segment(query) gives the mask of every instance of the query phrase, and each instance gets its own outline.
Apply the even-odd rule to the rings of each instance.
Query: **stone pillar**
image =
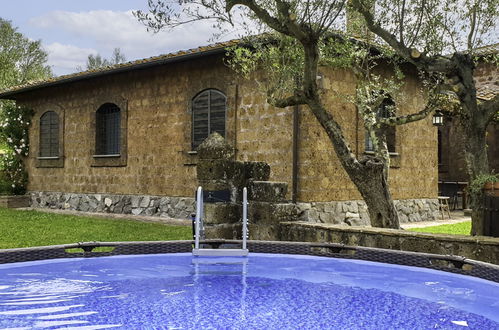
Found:
[[[249,189],[249,201],[250,237],[256,240],[278,240],[278,232],[280,222],[288,222],[298,220],[299,213],[297,205],[286,200],[286,196],[288,185],[282,182],[258,181],[251,181]]]
[[[234,151],[232,147],[226,143],[223,137],[217,133],[213,133],[197,148],[198,153],[197,176],[199,184],[203,188],[205,203],[204,214],[205,234],[205,238],[210,239],[220,238],[233,239],[240,238],[241,228],[241,205],[234,202],[234,194],[231,183],[231,179],[237,170],[232,159],[234,156]]]
[[[222,238],[227,239],[241,239],[242,209],[242,189],[247,186],[249,194],[249,233],[251,239],[270,239],[277,236],[274,232],[279,222],[297,220],[297,206],[285,200],[287,189],[287,183],[279,182],[269,182],[270,172],[270,166],[263,162],[242,162],[233,160],[235,150],[217,133],[212,133],[198,148],[197,176],[199,185],[203,187],[205,203],[204,213],[205,233],[205,238],[210,239]]]

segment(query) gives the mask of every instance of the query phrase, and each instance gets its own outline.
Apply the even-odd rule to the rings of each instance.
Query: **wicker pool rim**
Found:
[[[476,277],[499,283],[499,266],[458,256],[433,254],[403,251],[353,246],[331,243],[286,242],[279,241],[247,241],[248,252],[318,256],[369,261],[400,265],[420,267]],[[51,259],[69,258],[96,257],[122,255],[158,254],[171,253],[185,253],[192,252],[194,242],[190,240],[183,241],[158,241],[136,242],[82,242],[71,244],[27,248],[5,249],[0,251],[0,264]],[[237,240],[205,240],[200,243],[215,248],[242,243]],[[103,247],[110,248],[113,251],[97,252],[92,250]]]

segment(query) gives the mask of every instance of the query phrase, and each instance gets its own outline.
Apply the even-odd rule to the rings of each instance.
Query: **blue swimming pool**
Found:
[[[391,265],[362,261],[307,256],[260,254],[252,253],[248,258],[226,257],[195,257],[187,253],[174,254],[106,257],[81,259],[64,259],[0,265],[0,328],[101,329],[111,328],[134,329],[319,329],[462,329],[499,329],[499,284],[471,277],[412,267]]]

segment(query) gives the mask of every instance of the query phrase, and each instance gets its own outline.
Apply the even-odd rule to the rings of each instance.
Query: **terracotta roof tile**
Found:
[[[240,38],[228,41],[217,43],[190,49],[175,52],[157,56],[153,56],[148,58],[136,60],[105,67],[64,75],[42,80],[31,81],[25,84],[11,87],[7,89],[0,91],[0,98],[16,94],[25,91],[49,86],[71,81],[81,80],[98,75],[111,74],[116,72],[120,72],[128,70],[132,70],[148,64],[154,65],[155,63],[160,64],[165,61],[177,59],[180,59],[184,56],[189,56],[199,54],[200,56],[207,52],[222,50],[226,48],[237,44],[241,42]]]
[[[184,56],[189,56],[199,54],[200,56],[204,53],[220,50],[241,43],[242,39],[234,39],[229,41],[221,42],[195,48],[179,51],[157,56],[136,60],[96,69],[64,75],[42,80],[31,81],[25,84],[11,87],[7,89],[0,91],[0,98],[4,98],[10,96],[26,91],[50,86],[72,81],[82,80],[96,76],[131,70],[147,65],[161,64],[165,61],[180,59]],[[477,88],[477,97],[486,100],[499,93],[499,86],[495,85],[484,85]],[[477,48],[474,54],[481,55],[486,55],[499,52],[499,43]],[[378,44],[374,47],[380,47]]]

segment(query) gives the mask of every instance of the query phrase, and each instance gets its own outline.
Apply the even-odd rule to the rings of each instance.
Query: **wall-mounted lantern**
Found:
[[[442,126],[443,124],[444,115],[443,115],[442,111],[438,110],[436,110],[433,116],[432,121],[433,125],[436,126]]]

